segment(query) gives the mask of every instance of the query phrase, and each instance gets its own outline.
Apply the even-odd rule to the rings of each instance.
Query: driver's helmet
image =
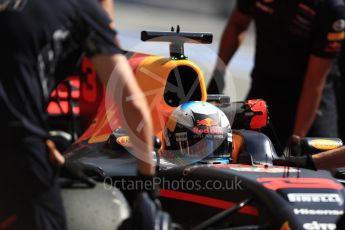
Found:
[[[197,101],[198,102],[187,102],[177,107],[170,116],[163,131],[163,157],[178,164],[187,164],[196,162],[217,163],[229,163],[232,150],[232,134],[229,121],[225,114],[217,107],[209,103]]]

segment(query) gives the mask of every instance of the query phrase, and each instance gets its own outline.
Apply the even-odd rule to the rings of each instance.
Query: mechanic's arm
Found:
[[[344,23],[345,17],[345,6],[342,1],[338,1],[337,4],[331,4],[326,1],[323,3],[325,7],[321,7],[319,12],[316,16],[315,21],[316,25],[311,43],[311,51],[309,61],[297,110],[295,121],[294,132],[292,133],[303,138],[307,134],[315,118],[317,109],[318,110],[324,86],[327,76],[335,59],[339,53],[342,40],[344,39],[343,35],[345,27]]]
[[[222,36],[218,54],[220,59],[218,63],[217,62],[217,67],[219,71],[224,71],[224,67],[223,63],[228,64],[231,59],[244,39],[245,35],[245,31],[246,31],[252,19],[251,16],[243,13],[237,8],[235,8],[226,26]]]
[[[328,170],[341,167],[345,167],[345,146],[342,147],[337,149],[331,150],[324,152],[318,154],[312,155],[312,159],[317,170],[318,169],[324,169]]]
[[[117,28],[116,27],[115,21],[115,17],[114,10],[115,10],[114,5],[114,0],[100,0],[100,3],[102,7],[106,12],[111,21],[110,27],[113,29]],[[120,46],[119,36],[117,34],[114,39],[114,42],[119,48]]]
[[[134,154],[140,157],[138,164],[138,169],[141,174],[147,176],[155,174],[155,168],[152,161],[153,157],[152,153],[153,139],[153,127],[150,112],[146,100],[135,79],[125,56],[121,54],[111,55],[106,55],[96,55],[91,59],[99,76],[106,86],[111,77],[116,77],[116,86],[114,100],[117,105],[123,106],[121,115],[122,123],[125,129],[128,131],[133,147]],[[129,96],[134,96],[137,95],[135,100],[127,100]]]
[[[318,56],[311,55],[309,59],[309,63],[304,81],[302,90],[297,109],[294,130],[293,134],[301,137],[305,137],[311,126],[315,118],[317,110],[318,110],[326,79],[334,61],[333,59],[329,59],[317,57]]]
[[[209,83],[207,88],[207,92],[213,94],[219,94],[224,90],[225,84],[224,80],[226,67],[242,42],[244,40],[245,32],[249,25],[252,18],[250,14],[246,14],[242,12],[237,6],[232,13],[228,21],[223,33],[218,53],[218,57],[215,68],[212,74],[212,77]]]
[[[100,2],[102,6],[102,7],[106,12],[108,16],[111,20],[112,21],[111,26],[114,30],[115,29],[114,12],[114,7],[113,0],[100,0]]]
[[[290,156],[289,158],[281,159],[283,158],[274,159],[273,161],[274,165],[282,165],[287,166],[300,167],[315,170],[321,169],[326,170],[332,171],[337,168],[344,167],[345,167],[345,146],[342,147],[337,149],[331,150],[316,154],[312,155],[294,156]]]

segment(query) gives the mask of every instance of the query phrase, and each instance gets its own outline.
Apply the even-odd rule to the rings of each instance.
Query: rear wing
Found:
[[[160,42],[170,42],[170,55],[172,59],[188,59],[184,54],[184,43],[205,44],[211,44],[213,40],[213,33],[204,33],[184,32],[180,32],[180,28],[178,25],[176,31],[174,31],[174,27],[172,27],[170,32],[152,31],[141,31],[141,40],[147,42],[147,41]]]

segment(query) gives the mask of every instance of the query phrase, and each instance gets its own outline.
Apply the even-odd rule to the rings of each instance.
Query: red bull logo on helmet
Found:
[[[200,126],[209,126],[207,127],[213,126],[217,126],[218,124],[218,122],[210,118],[204,118],[206,119],[199,120],[197,121],[197,125]]]
[[[216,127],[208,127],[204,128],[194,127],[193,129],[193,133],[200,135],[203,134],[210,134],[215,135],[224,134],[224,131],[222,127],[214,126]]]

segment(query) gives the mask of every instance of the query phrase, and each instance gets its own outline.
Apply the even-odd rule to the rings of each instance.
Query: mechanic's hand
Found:
[[[144,186],[142,189],[138,189],[135,193],[135,200],[132,206],[132,212],[130,217],[122,223],[122,224],[119,228],[120,230],[139,229],[145,230],[154,229],[172,229],[172,224],[171,219],[169,214],[162,211],[161,204],[158,198],[159,194],[159,186],[155,184],[155,180],[153,176],[148,176],[140,175],[135,179],[142,181]]]
[[[225,86],[225,75],[224,71],[220,71],[216,69],[215,69],[213,73],[210,81],[207,88],[207,93],[210,94],[222,94],[224,90]]]
[[[317,170],[313,161],[311,155],[310,155],[299,156],[301,157],[290,156],[289,158],[283,159],[274,159],[273,162],[274,165],[278,165],[295,167],[299,167],[313,170]]]
[[[120,48],[121,47],[120,42],[119,36],[117,33],[114,38],[114,44],[118,47]]]
[[[158,184],[156,184],[156,181],[154,176],[149,176],[143,175],[139,173],[139,177],[138,175],[139,180],[143,181],[143,184],[149,186],[144,186],[143,190],[139,192],[138,196],[141,192],[146,192],[151,199],[155,201],[156,200],[158,200],[159,192],[160,192],[160,188]]]
[[[122,185],[125,188],[129,187],[134,183],[138,184],[139,185],[130,190],[126,189],[126,197],[132,207],[135,202],[135,201],[141,193],[146,192],[150,199],[154,201],[158,198],[160,190],[160,188],[155,177],[151,175],[151,176],[140,174],[142,173],[138,172],[138,175],[134,177],[133,176],[127,177],[123,177],[123,181]],[[121,187],[118,189],[122,189]]]
[[[85,164],[81,162],[73,161],[66,159],[65,162],[60,169],[60,176],[71,179],[77,180],[84,183],[89,186],[93,187],[96,185],[94,180],[89,177],[99,177],[104,178],[104,173],[102,169],[98,167],[91,165]]]
[[[301,139],[300,137],[296,135],[292,135],[288,140],[287,145],[288,153],[284,155],[288,156],[290,155],[293,156],[301,156]]]
[[[141,192],[138,196],[136,200],[132,209],[131,216],[127,219],[119,226],[118,230],[130,230],[134,229],[143,230],[160,229],[158,230],[164,229],[171,230],[173,225],[169,214],[161,210],[161,206],[157,206],[156,202],[152,201],[146,192]]]
[[[46,141],[46,145],[48,149],[49,153],[49,159],[52,165],[55,166],[62,166],[65,162],[65,158],[63,156],[56,147],[54,142],[52,140],[48,139]]]

